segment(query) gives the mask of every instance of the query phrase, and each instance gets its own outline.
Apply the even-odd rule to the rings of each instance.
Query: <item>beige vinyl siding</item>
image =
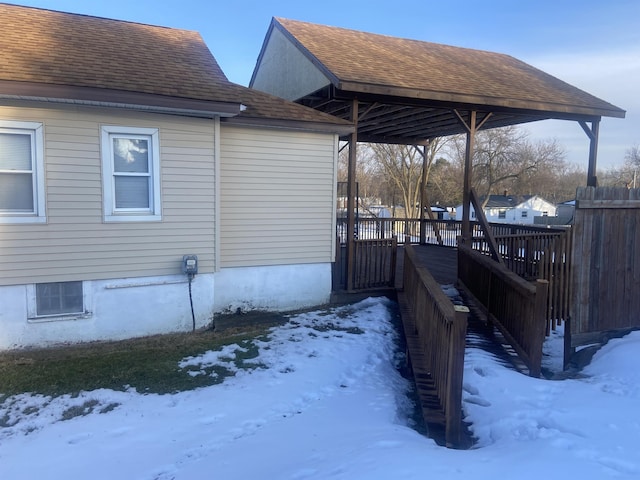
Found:
[[[46,224],[0,224],[0,285],[63,281],[152,276],[179,274],[183,254],[198,254],[200,272],[209,273],[215,271],[214,240],[215,184],[214,155],[214,120],[140,113],[123,110],[60,106],[41,104],[36,108],[16,104],[0,107],[0,119],[8,120],[41,122],[44,127],[44,147],[46,178]],[[159,129],[162,221],[151,222],[103,223],[103,206],[100,145],[101,128],[104,124]]]
[[[334,201],[336,156],[336,139],[334,135],[265,129],[234,127],[221,124],[221,194],[220,205],[221,227],[221,267],[227,267],[332,262],[335,208]]]

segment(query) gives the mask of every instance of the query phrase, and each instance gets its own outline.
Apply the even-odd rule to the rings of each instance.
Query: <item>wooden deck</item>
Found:
[[[457,249],[453,247],[440,246],[436,245],[423,245],[419,246],[414,246],[416,252],[421,266],[426,266],[431,274],[438,283],[442,285],[455,284],[457,280]],[[403,288],[402,281],[403,278],[404,248],[399,246],[396,275],[396,289],[400,290]]]
[[[522,362],[502,334],[493,326],[489,323],[486,317],[476,305],[461,292],[465,305],[469,307],[470,313],[468,320],[468,331],[467,346],[473,345],[484,349],[495,355],[507,365],[524,374],[528,373],[527,368]],[[422,245],[414,247],[420,261],[420,266],[425,266],[437,282],[442,285],[457,285],[457,248],[433,245]],[[403,264],[398,266],[396,277],[396,286],[398,290],[402,289]],[[398,251],[399,264],[403,263],[404,257],[403,252]]]

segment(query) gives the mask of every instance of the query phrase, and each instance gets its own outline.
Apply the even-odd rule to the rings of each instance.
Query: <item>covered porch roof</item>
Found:
[[[431,138],[467,132],[459,117],[463,112],[476,111],[478,121],[485,129],[549,119],[560,119],[597,123],[602,116],[624,118],[625,111],[508,55],[387,36],[279,18],[274,18],[267,33],[250,83],[250,87],[280,96],[348,120],[357,120],[359,142],[419,144]],[[357,98],[360,114],[353,119],[352,104]]]
[[[590,142],[586,185],[596,186],[596,162],[600,120],[603,116],[624,118],[625,111],[615,106],[508,55],[387,36],[279,18],[274,18],[267,32],[249,87],[285,98],[352,122],[354,131],[342,139],[349,140],[347,256],[347,289],[353,286],[355,228],[356,144],[360,142],[418,145],[426,145],[433,138],[463,133],[467,135],[463,187],[462,236],[465,242],[471,238],[470,207],[472,203],[489,241],[493,256],[498,262],[502,260],[472,186],[472,165],[474,138],[478,130],[521,124],[548,119],[579,121]],[[421,205],[426,205],[426,189],[422,189]]]

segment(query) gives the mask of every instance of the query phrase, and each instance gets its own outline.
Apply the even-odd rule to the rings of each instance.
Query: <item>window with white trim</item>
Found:
[[[499,210],[498,214],[498,218],[501,219],[506,219],[506,210]]]
[[[130,127],[102,126],[101,138],[102,150],[104,214],[105,221],[161,221],[159,153],[158,129]]]
[[[0,223],[44,223],[46,219],[45,213],[43,127],[41,123],[32,122],[0,121]]]
[[[84,313],[82,281],[73,281],[71,282],[64,282],[44,283],[36,284],[36,316],[44,316],[80,313]]]
[[[528,216],[528,211],[526,210],[522,210],[521,215],[522,218],[527,218]]]
[[[74,320],[91,317],[91,288],[82,281],[65,281],[33,284],[27,285],[27,299],[28,317],[30,321],[47,321]]]

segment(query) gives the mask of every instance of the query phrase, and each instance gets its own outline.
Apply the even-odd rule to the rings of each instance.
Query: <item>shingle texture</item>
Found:
[[[341,124],[345,122],[333,117],[229,82],[201,37],[197,32],[5,4],[0,4],[0,81],[24,82],[47,85],[95,88],[196,100],[244,104],[247,108],[241,113],[241,117],[248,117]]]
[[[101,18],[0,4],[0,20],[3,32],[0,38],[2,65],[2,79],[50,84],[105,88],[127,91],[201,99],[217,100],[219,86],[228,81],[197,32],[110,20]]]
[[[503,54],[368,33],[280,18],[275,18],[276,25],[288,33],[340,83],[349,82],[427,92],[449,93],[454,96],[466,96],[507,99],[529,102],[541,102],[566,106],[576,106],[609,110],[619,116],[625,113],[618,108],[562,81],[515,58]]]

